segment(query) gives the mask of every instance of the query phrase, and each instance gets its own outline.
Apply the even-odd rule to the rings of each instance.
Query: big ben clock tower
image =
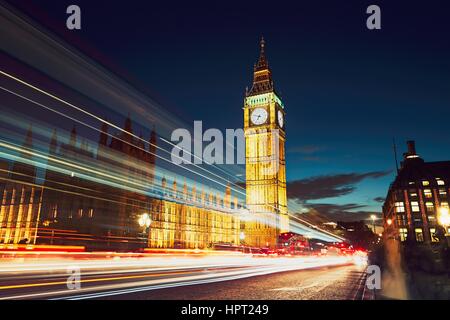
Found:
[[[265,54],[265,41],[261,38],[260,47],[260,56],[254,67],[254,75],[252,88],[246,91],[244,106],[244,127],[246,147],[246,203],[251,216],[245,224],[245,241],[247,245],[263,247],[264,246],[275,247],[278,234],[289,231],[289,220],[287,212],[286,178],[285,161],[285,112],[283,103],[274,89],[271,73]]]

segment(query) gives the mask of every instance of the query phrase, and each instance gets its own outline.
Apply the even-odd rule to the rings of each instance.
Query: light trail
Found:
[[[81,279],[79,283],[88,283],[109,281],[124,280],[154,277],[158,277],[171,275],[175,274],[177,275],[191,273],[187,271],[176,271],[178,272],[162,273],[153,273],[141,275],[133,275],[117,277],[112,277],[89,279]],[[53,282],[35,283],[31,283],[25,284],[0,286],[0,290],[21,289],[26,288],[39,287],[43,287],[61,285],[66,285],[68,281],[55,281]]]
[[[44,159],[46,164],[15,156],[9,156],[12,160],[24,162],[29,164],[36,165],[46,168],[50,167],[57,171],[61,171],[66,174],[70,174],[74,169],[83,170],[93,174],[119,181],[113,182],[106,180],[93,177],[92,175],[78,174],[86,179],[119,188],[142,193],[159,198],[162,198],[169,201],[174,201],[174,198],[167,197],[163,197],[159,194],[154,194],[142,190],[142,184],[123,178],[85,167],[52,157],[33,151],[28,150],[22,147],[12,145],[0,140],[0,147],[9,148],[18,152],[25,153],[29,155]],[[291,221],[290,225],[294,232],[304,234],[305,232],[313,237],[326,241],[341,241],[345,239],[322,230],[318,231],[318,228],[311,228],[295,222]],[[233,212],[237,214],[242,214],[242,210],[219,208],[212,206],[206,206],[204,207],[225,212]],[[48,160],[65,165],[71,168],[71,170],[58,168],[48,164]],[[259,219],[263,222],[265,222],[264,218],[259,218],[252,215],[246,215],[244,218],[256,221]],[[119,182],[125,182],[135,186],[135,188],[127,187]],[[300,220],[296,215],[289,214],[292,218]],[[271,215],[276,215],[272,213],[267,213]]]
[[[90,168],[64,160],[64,159],[44,154],[5,142],[0,139],[0,146],[21,153],[45,160],[40,162],[0,152],[4,157],[13,161],[17,161],[28,164],[35,165],[44,169],[50,168],[54,171],[69,175],[75,170],[77,172],[77,176],[92,181],[117,188],[140,193],[155,197],[155,198],[178,202],[180,201],[171,197],[165,197],[159,193],[150,192],[142,189],[142,184],[140,181],[136,182],[125,177],[110,174],[100,171],[94,168]],[[219,209],[224,212],[231,212],[240,213],[240,209],[228,209],[205,205],[204,208],[210,208],[215,210]],[[49,164],[49,161],[68,167],[69,169],[63,167],[59,167]],[[97,175],[107,179],[111,179],[113,181],[98,178],[93,175]],[[155,185],[148,185],[146,189],[147,190],[151,187],[155,189]],[[79,173],[84,171],[90,174]],[[132,186],[124,185],[128,184]]]
[[[324,230],[314,225],[303,219],[302,219],[297,215],[292,214],[290,213],[289,215],[290,217],[299,221],[300,221],[301,225],[307,225],[310,227],[306,227],[311,230],[317,230],[320,232],[330,236],[331,237],[327,239],[331,239],[333,241],[337,239],[338,240],[342,241],[346,241],[346,239],[337,235],[334,234],[326,230]]]
[[[97,116],[78,107],[37,87],[7,73],[0,70],[0,73],[39,92],[49,96],[76,109],[76,110],[84,112],[90,116],[123,132],[130,135],[139,140],[149,145],[147,141],[119,127],[108,121],[106,121]],[[0,89],[4,90],[29,102],[33,103],[64,117],[66,117],[95,131],[102,132],[101,130],[79,120],[64,114],[47,106],[0,86]],[[175,165],[209,180],[226,188],[227,185],[205,176],[183,166],[175,164],[171,161],[158,155],[152,153],[147,150],[112,135],[113,134],[106,133],[108,136],[113,137],[123,142],[131,145],[145,152],[155,156],[165,161]],[[327,231],[321,229],[317,229],[335,239],[344,240],[342,237],[336,236]],[[311,224],[297,217],[297,215],[289,214],[291,217],[309,225]],[[223,179],[222,177],[194,164],[197,168],[204,170],[213,175]],[[232,190],[244,196],[246,191],[242,191],[232,188]],[[161,138],[160,139],[175,147],[175,145],[165,139]],[[167,150],[163,149],[158,146],[154,145],[156,147],[160,150],[167,152]],[[233,185],[243,190],[245,189],[238,185],[233,183]],[[193,153],[188,153],[195,157],[196,157]],[[313,230],[309,230],[309,232],[314,232]],[[272,206],[274,210],[276,208]]]
[[[8,73],[0,70],[0,74],[40,93],[45,95],[78,111],[83,113],[124,133],[129,135],[145,144],[149,144],[156,147],[159,150],[169,153],[168,151],[156,145],[151,144],[147,141],[138,136],[123,129],[111,122],[105,120],[61,98],[31,84]],[[141,150],[169,163],[208,180],[221,186],[226,187],[229,185],[230,181],[206,169],[195,164],[192,165],[206,172],[227,182],[226,184],[181,165],[174,163],[170,160],[160,156],[145,149],[130,143],[111,134],[105,133],[109,136],[131,145]],[[344,239],[329,232],[316,227],[312,228],[301,225],[306,223],[311,225],[296,215],[289,213],[290,217],[302,222],[302,224],[292,223],[292,227],[296,228],[294,232],[303,234],[305,231],[310,234],[314,235],[320,239],[327,241],[343,241]],[[1,89],[15,96],[37,105],[85,126],[97,132],[102,132],[101,130],[75,118],[67,115],[52,108],[31,99],[8,89],[0,86]],[[232,190],[240,195],[245,196],[245,192],[238,190],[233,187]],[[242,187],[234,183],[231,183],[240,189],[244,190]],[[175,145],[162,138],[159,138],[173,146]],[[321,233],[327,236],[316,236]],[[94,179],[89,176],[84,176],[85,178]],[[226,171],[222,170],[224,173],[228,174]],[[277,209],[273,206],[272,206],[275,211]],[[276,215],[273,213],[269,213],[267,214]],[[195,157],[195,154],[189,153]],[[20,158],[15,159],[20,161]],[[128,178],[126,183],[129,183]],[[213,167],[220,169],[216,166]],[[67,174],[70,172],[64,172]]]
[[[174,201],[174,198],[168,197],[164,197],[159,193],[153,193],[142,190],[142,182],[136,182],[132,180],[121,177],[123,176],[112,175],[110,170],[108,174],[93,168],[89,168],[72,163],[59,157],[42,154],[32,150],[28,150],[20,146],[16,146],[0,141],[0,146],[43,159],[43,163],[30,160],[15,156],[9,156],[12,160],[17,161],[25,162],[33,165],[37,165],[43,168],[51,168],[55,171],[61,172],[68,175],[75,169],[87,171],[91,175],[81,174],[77,174],[88,180],[90,180],[115,187],[145,194],[170,201]],[[326,241],[343,241],[344,239],[318,227],[308,227],[304,224],[313,225],[291,213],[288,215],[293,219],[300,221],[302,223],[298,223],[291,221],[290,223],[292,231],[302,234],[309,234],[313,237]],[[49,165],[49,160],[53,162],[67,166],[70,169],[66,169],[52,165]],[[242,214],[241,210],[219,208],[222,211],[234,212],[238,214]],[[113,181],[106,180],[93,177],[92,174],[112,179]],[[257,221],[259,218],[247,215],[246,219]],[[150,188],[155,189],[155,185],[148,185],[146,189]],[[123,183],[134,185],[134,187],[125,186]],[[209,208],[218,210],[215,206],[210,206]],[[266,222],[262,217],[260,222]],[[268,212],[269,216],[275,214]]]
[[[133,189],[133,191],[149,195],[148,190],[156,190],[160,192],[157,194],[151,194],[158,198],[162,198],[163,188],[157,184],[153,183],[149,183],[140,176],[136,176],[135,179],[129,179],[129,173],[124,173],[128,176],[123,180],[123,174],[115,169],[122,170],[118,167],[109,163],[96,163],[95,167],[91,168],[97,172],[99,170],[106,170],[109,177],[113,172],[115,170],[115,176],[122,180],[122,182],[133,183],[137,189]],[[72,163],[71,161],[55,154],[48,156],[46,151],[41,152],[42,156],[43,162],[38,162],[13,155],[4,153],[5,157],[11,160],[38,166],[44,169],[51,168],[53,171],[62,173],[67,175],[73,173],[73,168],[68,169],[61,167],[57,167],[48,163],[54,159],[58,159],[59,164]],[[38,154],[37,148],[30,149],[24,148],[18,144],[10,144],[15,152],[21,153],[21,150],[26,150],[26,152],[36,152]],[[161,179],[167,175],[170,175],[170,172],[166,172],[161,169],[157,169],[154,175]],[[137,167],[135,162],[131,162],[126,164],[137,169],[142,170],[142,167]],[[85,163],[85,167],[90,165],[92,158],[88,158],[88,163]],[[76,165],[80,166],[81,157],[77,159]],[[122,188],[123,184],[115,184],[116,187]],[[13,133],[7,133],[10,137],[14,135]],[[243,207],[242,199],[240,199],[240,205]],[[203,191],[204,185],[202,183],[200,186]],[[214,189],[215,194],[220,192],[216,189]],[[110,160],[112,155],[108,154],[108,158]],[[9,142],[4,141],[5,147]],[[117,162],[121,161],[124,158],[119,158]],[[165,200],[170,200],[166,196]],[[86,177],[90,179],[90,175]],[[197,187],[195,183],[193,187]],[[106,166],[103,169],[102,165]],[[199,205],[198,200],[196,205]],[[28,153],[29,156],[33,154]]]
[[[98,132],[103,133],[111,137],[136,148],[148,154],[153,155],[159,159],[183,169],[189,172],[199,176],[219,185],[223,187],[227,187],[230,181],[206,169],[195,164],[192,165],[214,176],[226,181],[228,183],[223,183],[216,180],[179,164],[174,163],[170,160],[159,155],[151,152],[145,149],[131,143],[125,140],[106,132],[106,133],[97,128],[75,118],[65,114],[45,105],[14,92],[6,88],[0,86],[0,89],[22,99],[46,109],[91,129]],[[151,144],[143,139],[123,129],[120,129],[121,131],[146,144]],[[242,195],[245,195],[245,192],[232,188],[233,191]],[[114,126],[114,128],[119,128],[118,126],[114,125],[110,122],[103,120],[101,121],[109,125]],[[167,153],[171,153],[166,150],[156,145],[151,145]],[[243,188],[236,184],[232,183],[233,185]],[[0,74],[5,73],[0,70]],[[180,160],[182,158],[177,156]],[[98,117],[95,118],[98,120]],[[90,113],[87,114],[91,115]]]
[[[132,133],[127,131],[111,122],[105,120],[92,113],[87,111],[82,108],[78,107],[71,103],[31,84],[8,73],[0,70],[0,74],[1,74],[30,88],[53,99],[89,116],[100,122],[108,125],[146,144],[148,144],[164,152],[171,153],[157,145],[151,144],[146,140]],[[64,114],[60,112],[24,96],[0,86],[0,89],[35,104],[47,109],[60,115],[68,118],[92,129],[101,132],[99,129],[89,125],[79,120]],[[151,153],[147,150],[140,148],[144,152],[154,155],[179,167],[206,178],[225,187],[228,185],[226,184],[220,183],[202,175],[184,166],[178,165],[167,159],[161,157],[156,154]],[[230,181],[206,169],[195,164],[191,164],[199,169],[207,172],[212,175],[229,183]],[[208,164],[228,175],[229,173],[218,167],[212,164]],[[167,143],[169,142],[165,139],[161,139]],[[129,144],[126,140],[121,142]],[[236,184],[232,182],[233,185],[240,187]],[[107,133],[111,137],[113,136]],[[196,155],[189,153],[194,156]],[[134,145],[133,145],[135,147],[139,147]]]
[[[111,258],[105,259],[108,254],[86,254],[92,257],[98,255],[96,259],[92,260],[80,259],[85,253],[60,255],[50,259],[32,259],[27,256],[19,263],[15,260],[9,263],[4,261],[0,264],[0,280],[7,278],[10,283],[0,286],[0,299],[71,299],[75,300],[100,298],[137,292],[234,280],[282,272],[330,266],[348,265],[352,263],[351,257],[340,256],[320,257],[264,257],[254,256],[238,253],[215,253],[211,255],[204,251],[198,256],[187,256],[180,254],[171,254],[161,255],[149,254],[139,257],[135,255],[125,255],[123,259],[117,259],[121,254],[111,254]],[[81,270],[81,290],[71,291],[63,287],[67,284],[67,269],[75,266]]]
[[[4,51],[20,60],[32,66],[43,73],[52,76],[58,81],[66,85],[70,88],[77,88],[76,90],[88,97],[93,99],[102,104],[113,101],[117,111],[120,112],[117,107],[117,102],[127,109],[139,110],[142,116],[148,118],[155,117],[145,110],[144,106],[159,116],[164,117],[164,110],[157,110],[153,102],[131,86],[120,79],[118,77],[79,52],[74,48],[40,28],[8,6],[2,6],[2,25],[6,31],[4,35],[6,39],[22,39],[24,43],[17,43],[17,46],[9,46],[10,42],[16,44],[16,41],[4,41]],[[70,107],[114,128],[123,132],[121,128],[59,97],[5,72],[1,71],[4,76]],[[300,230],[304,232],[315,233],[315,231],[298,223],[293,223],[294,230]],[[61,73],[48,69],[48,64],[54,65]],[[297,215],[289,214],[293,219],[297,219]],[[36,52],[33,48],[38,47],[42,49]],[[135,138],[141,141],[140,137],[134,135]]]

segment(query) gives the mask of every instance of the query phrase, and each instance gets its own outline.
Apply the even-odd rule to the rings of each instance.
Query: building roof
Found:
[[[416,153],[414,141],[408,141],[408,152],[404,154],[404,159],[401,164],[401,167],[398,172],[397,176],[391,186],[391,189],[394,188],[409,186],[410,182],[414,182],[426,180],[430,181],[430,184],[433,185],[433,180],[440,179],[444,180],[446,183],[450,182],[450,161],[426,162]]]
[[[430,162],[424,162],[421,158],[422,162],[418,162],[413,164],[406,164],[403,168],[399,170],[399,173],[394,183],[396,182],[413,181],[432,179],[439,178],[441,179],[450,178],[450,161]]]
[[[271,73],[265,53],[265,41],[263,37],[260,42],[260,53],[259,58],[257,62],[254,67],[254,77],[252,86],[250,91],[246,92],[246,96],[252,96],[260,94],[274,91],[274,87]]]

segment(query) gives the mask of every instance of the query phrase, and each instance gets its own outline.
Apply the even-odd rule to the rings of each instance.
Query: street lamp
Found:
[[[147,213],[143,213],[145,214],[140,215],[138,221],[139,226],[143,228],[143,232],[144,240],[147,235],[147,240],[145,241],[148,241],[148,237],[147,233],[152,221],[149,214]]]
[[[392,219],[387,219],[387,224],[388,226],[392,225]]]
[[[152,222],[150,217],[149,214],[145,213],[141,215],[138,220],[139,226],[144,227],[146,227],[143,229],[146,229],[150,227],[151,223]]]
[[[371,221],[372,219],[373,230],[374,234],[376,232],[375,227],[375,220],[377,219],[376,215],[373,215],[373,213],[370,217]]]

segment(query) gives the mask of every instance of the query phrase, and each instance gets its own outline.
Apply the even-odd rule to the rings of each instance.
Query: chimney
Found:
[[[217,193],[215,198],[216,200],[216,205],[217,207],[221,207],[222,200],[220,195],[221,194]]]
[[[411,141],[407,141],[408,150],[408,154],[411,155],[416,155],[415,141],[409,140]]]
[[[186,200],[188,199],[188,189],[186,181],[184,181],[183,190],[183,199]]]
[[[404,153],[404,161],[401,162],[401,169],[402,169],[407,165],[418,165],[424,162],[416,152],[415,143],[415,141],[411,140],[407,141],[408,151]]]
[[[205,192],[203,187],[202,185],[201,198],[201,204],[204,205],[205,205],[205,201],[206,197]]]
[[[195,184],[192,189],[192,201],[197,202],[197,192]]]
[[[172,192],[174,198],[177,198],[178,197],[178,193],[177,186],[176,178],[175,178],[173,183]]]
[[[224,202],[224,207],[229,208],[231,207],[231,188],[229,184],[227,184],[225,193]]]

